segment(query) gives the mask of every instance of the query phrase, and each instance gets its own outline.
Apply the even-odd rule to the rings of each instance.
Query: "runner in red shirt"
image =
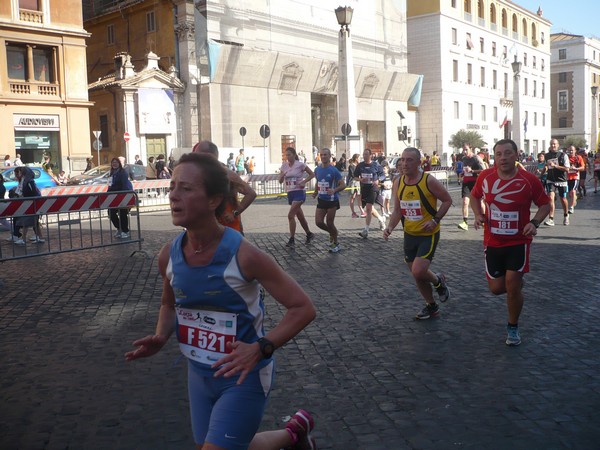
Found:
[[[571,144],[568,149],[568,154],[570,165],[567,175],[568,179],[568,201],[570,205],[568,209],[568,214],[574,214],[574,209],[577,204],[577,191],[579,187],[580,174],[585,171],[585,163],[582,157],[577,154],[577,148]]]
[[[529,246],[541,222],[550,212],[549,198],[538,178],[515,164],[518,159],[518,148],[513,140],[504,139],[497,142],[494,147],[495,167],[482,171],[471,193],[471,204],[475,218],[474,225],[476,229],[484,225],[484,243],[486,274],[490,291],[496,295],[507,293],[508,322],[506,345],[515,346],[521,343],[518,327],[518,321],[523,305],[522,283],[523,275],[529,271]],[[530,210],[532,202],[539,207],[533,219],[530,220]],[[485,214],[481,209],[481,199],[485,204]]]

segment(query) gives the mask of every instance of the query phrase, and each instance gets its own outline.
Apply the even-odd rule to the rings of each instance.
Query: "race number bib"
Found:
[[[371,173],[363,173],[362,175],[361,173],[361,178],[360,182],[363,184],[372,184],[373,182],[373,174]]]
[[[600,163],[594,163],[594,170],[596,171],[600,171]]]
[[[301,189],[298,185],[298,178],[294,177],[289,177],[291,178],[286,178],[285,182],[286,186],[286,191],[288,192],[297,190]]]
[[[420,200],[414,200],[410,201],[400,201],[400,206],[402,215],[404,216],[406,220],[413,221],[419,221],[423,219]]]
[[[519,221],[519,211],[510,212],[496,211],[491,211],[490,231],[495,234],[502,235],[516,235],[518,231]]]
[[[237,325],[237,317],[235,313],[221,312],[187,308],[176,306],[178,326],[178,336],[180,349],[184,356],[200,363],[211,365],[222,357],[231,352],[227,347],[227,343],[232,344],[235,340]]]
[[[464,166],[463,171],[463,178],[466,178],[475,177],[475,175],[472,171],[472,168],[469,166]]]
[[[327,195],[330,188],[330,186],[328,182],[326,181],[319,181],[318,184],[318,194],[321,195]]]

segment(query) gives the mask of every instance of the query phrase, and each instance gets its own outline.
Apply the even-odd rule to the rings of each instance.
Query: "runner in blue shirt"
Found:
[[[318,197],[318,202],[315,217],[315,222],[318,227],[330,234],[330,243],[329,252],[336,253],[340,251],[340,247],[338,241],[338,231],[334,224],[336,212],[340,207],[339,198],[339,192],[345,190],[345,183],[342,175],[337,168],[331,165],[331,152],[329,148],[324,148],[320,151],[321,165],[315,169],[316,187],[312,198]]]

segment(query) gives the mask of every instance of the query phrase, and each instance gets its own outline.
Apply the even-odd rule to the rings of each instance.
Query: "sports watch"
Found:
[[[275,346],[272,342],[267,339],[263,337],[257,341],[264,359],[266,359],[271,358],[275,350]]]

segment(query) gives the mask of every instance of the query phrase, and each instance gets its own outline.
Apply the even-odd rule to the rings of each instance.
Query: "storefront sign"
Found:
[[[26,130],[39,130],[58,131],[60,130],[59,115],[25,115],[15,114],[13,117],[13,122],[15,130],[25,131]]]

